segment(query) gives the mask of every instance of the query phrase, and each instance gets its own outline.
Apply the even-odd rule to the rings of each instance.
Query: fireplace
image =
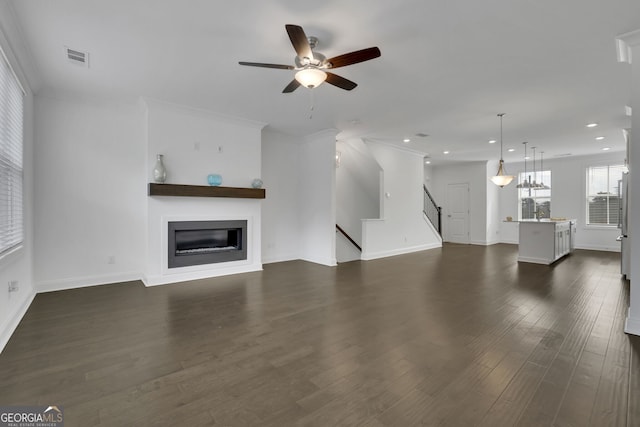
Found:
[[[175,268],[206,264],[210,264],[242,260],[247,260],[247,220],[217,220],[215,221],[168,221],[168,268]]]

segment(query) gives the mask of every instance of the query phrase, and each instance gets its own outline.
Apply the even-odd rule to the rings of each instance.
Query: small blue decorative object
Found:
[[[209,185],[214,186],[220,186],[222,183],[222,176],[218,174],[209,174],[207,178],[208,180]]]
[[[258,189],[262,187],[263,183],[263,182],[261,179],[257,178],[253,180],[251,184],[253,188]]]

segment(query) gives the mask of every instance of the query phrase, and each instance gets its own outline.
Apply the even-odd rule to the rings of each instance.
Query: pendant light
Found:
[[[531,186],[531,177],[527,175],[527,146],[528,142],[523,142],[523,143],[525,147],[524,150],[524,178],[523,182],[519,183],[516,188],[530,188]]]
[[[530,184],[531,188],[534,188],[538,186],[537,180],[536,163],[536,154],[535,156],[536,151],[536,147],[532,147],[533,157],[533,180]]]
[[[490,178],[493,183],[501,187],[501,188],[511,183],[515,176],[507,175],[504,168],[503,153],[503,142],[502,119],[505,113],[501,113],[497,115],[500,117],[500,156],[499,167],[496,175]]]
[[[531,147],[531,150],[533,150],[533,183],[532,181],[531,186],[534,190],[536,190],[541,187],[539,183],[538,185],[538,172],[536,169],[536,147]]]
[[[543,175],[544,171],[543,164],[543,157],[544,151],[540,151],[540,166],[541,178],[540,182],[537,187],[533,188],[536,190],[546,190],[550,189],[550,187],[544,184],[542,180]]]

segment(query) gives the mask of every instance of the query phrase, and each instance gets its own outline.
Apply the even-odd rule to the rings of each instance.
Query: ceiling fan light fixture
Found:
[[[328,75],[323,71],[317,68],[313,67],[309,67],[303,69],[299,71],[295,74],[295,78],[301,85],[311,89],[317,87],[325,81]]]
[[[319,41],[314,37],[307,37],[302,27],[298,25],[286,24],[285,28],[296,54],[294,60],[295,66],[291,65],[264,63],[239,61],[239,65],[265,68],[288,70],[295,70],[296,72],[293,80],[283,89],[282,93],[291,93],[299,87],[315,88],[325,81],[331,85],[350,92],[357,87],[357,83],[330,72],[325,72],[326,69],[334,69],[371,60],[380,57],[381,53],[379,47],[372,47],[336,56],[328,59],[320,53],[313,51]]]

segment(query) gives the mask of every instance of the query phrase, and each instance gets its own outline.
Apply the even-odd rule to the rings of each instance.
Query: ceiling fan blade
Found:
[[[287,24],[285,27],[294,48],[299,58],[305,58],[313,59],[313,55],[312,50],[307,37],[302,27],[295,25]]]
[[[334,57],[327,60],[331,65],[330,69],[331,68],[336,68],[345,66],[370,60],[381,56],[381,53],[378,47],[372,47],[370,48],[364,49],[352,52]]]
[[[296,80],[294,79],[284,88],[283,93],[290,93],[297,89],[301,84]]]
[[[246,62],[240,61],[239,63],[240,65],[249,66],[268,68],[281,69],[289,70],[293,70],[295,68],[292,66],[288,65],[274,64],[262,63]]]
[[[357,87],[356,83],[347,79],[332,73],[326,72],[327,75],[326,82],[342,89],[349,91]]]

